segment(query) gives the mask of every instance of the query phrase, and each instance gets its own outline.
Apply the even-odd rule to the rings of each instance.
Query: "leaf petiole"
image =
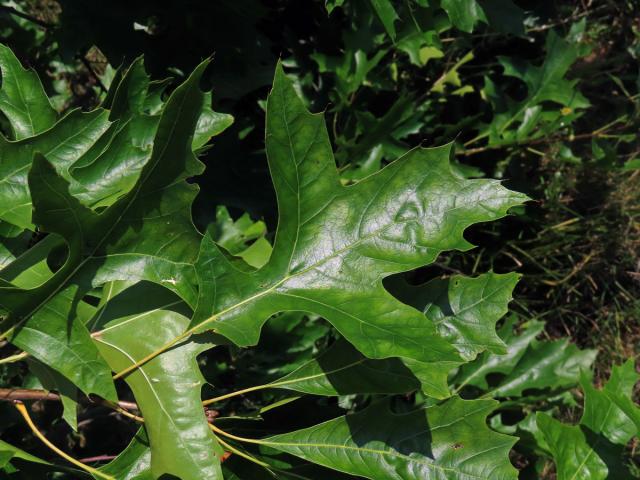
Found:
[[[227,432],[219,428],[212,423],[210,423],[209,426],[212,431],[217,434],[225,436],[233,440],[239,441],[241,442],[257,444],[262,445],[268,445],[272,442],[269,442],[257,439],[251,439],[234,435]]]
[[[14,363],[22,360],[29,356],[28,352],[22,352],[17,354],[9,356],[5,358],[0,359],[0,364],[5,364]]]
[[[87,472],[95,476],[108,480],[116,480],[111,476],[103,473],[79,461],[68,455],[50,442],[38,429],[31,418],[25,405],[21,402],[15,401],[14,405],[24,419],[27,424],[34,434],[36,436],[50,449],[69,462]]]
[[[225,448],[231,452],[264,468],[269,469],[269,464],[265,463],[246,453],[234,447],[216,435],[217,441]]]
[[[268,388],[277,388],[278,384],[265,384],[261,385],[255,386],[233,392],[213,398],[206,400],[202,402],[203,406],[207,406],[211,404],[216,403],[223,400],[255,391],[262,390]]]
[[[141,417],[130,412],[124,408],[117,404],[104,400],[104,405],[110,408],[124,416],[133,420],[140,423],[144,423],[144,418]]]
[[[6,340],[7,339],[12,335],[15,330],[15,326],[10,328],[1,334],[0,335],[0,341]]]
[[[203,406],[207,406],[211,404],[237,396],[252,392],[269,388],[279,388],[284,386],[302,381],[309,380],[327,375],[329,373],[336,373],[363,363],[365,360],[364,358],[329,371],[331,372],[323,372],[322,374],[318,374],[295,378],[287,380],[276,381],[271,383],[254,386],[226,394],[210,399],[203,401]]]

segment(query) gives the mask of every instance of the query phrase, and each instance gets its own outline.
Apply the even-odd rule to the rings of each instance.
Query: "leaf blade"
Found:
[[[210,342],[193,340],[181,344],[146,364],[125,378],[132,390],[144,419],[151,446],[151,470],[155,479],[164,474],[176,475],[185,480],[209,479],[221,479],[220,462],[214,453],[222,453],[209,428],[201,402],[201,388],[204,382],[195,358],[199,353],[212,347]],[[183,305],[175,295],[171,301],[158,294],[162,289],[143,284],[139,284],[121,293],[112,299],[101,314],[101,320],[107,324],[94,339],[100,351],[114,371],[121,371],[181,332],[189,321]],[[149,299],[143,304],[138,300],[142,297]]]
[[[431,263],[440,251],[451,249],[465,250],[471,246],[463,237],[464,228],[476,222],[491,220],[505,215],[510,207],[526,200],[526,196],[505,190],[498,181],[464,180],[452,173],[449,166],[451,146],[413,150],[377,173],[350,187],[340,186],[323,117],[308,113],[280,66],[276,70],[274,86],[267,103],[267,153],[277,197],[280,215],[274,248],[268,263],[258,271],[241,271],[230,263],[210,238],[205,236],[196,268],[202,292],[192,325],[192,332],[214,328],[240,346],[256,343],[262,325],[271,314],[288,310],[311,311],[328,319],[349,341],[371,359],[398,356],[426,361],[459,361],[459,353],[436,330],[435,325],[420,312],[397,301],[381,286],[383,277]]]
[[[514,442],[513,438],[490,431],[484,423],[485,416],[497,405],[491,400],[465,401],[454,397],[444,404],[400,415],[390,413],[386,404],[373,405],[365,411],[339,418],[295,432],[269,437],[260,443],[343,472],[372,479],[408,480],[418,478],[471,478],[515,479],[517,473],[508,460],[507,453]],[[448,431],[441,430],[445,424]]]

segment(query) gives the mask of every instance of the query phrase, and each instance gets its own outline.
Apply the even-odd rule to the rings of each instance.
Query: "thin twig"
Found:
[[[38,389],[0,388],[0,401],[16,402],[17,401],[62,401],[59,394],[45,390]],[[116,403],[91,395],[90,397],[81,397],[80,401],[85,404],[90,405],[97,405],[106,407],[131,419],[140,423],[145,422],[142,417],[131,413],[131,411],[141,411],[136,403],[127,401],[120,401]],[[212,421],[220,415],[217,410],[208,408],[204,405],[204,412],[208,422],[214,422]],[[269,386],[261,386],[261,388],[266,388]]]
[[[264,441],[259,439],[253,439],[237,436],[229,433],[221,429],[213,424],[209,424],[209,428],[215,433],[229,438],[236,441],[255,444],[262,444],[267,445],[271,442]]]
[[[125,401],[118,401],[117,406],[124,409],[129,410],[140,411],[139,407],[135,402]],[[107,406],[111,406],[111,402],[107,402],[100,397],[90,396],[90,403],[94,403],[103,405]]]
[[[462,272],[458,269],[453,268],[449,266],[439,262],[433,262],[432,265],[452,273],[458,274],[462,274]]]
[[[580,12],[559,20],[555,22],[527,29],[526,33],[536,32],[540,32],[566,24],[571,23],[584,17],[591,15],[596,12],[606,7],[606,5],[602,5],[591,10],[587,10]]]
[[[522,142],[509,143],[493,145],[489,145],[475,148],[467,149],[458,153],[463,156],[470,156],[487,151],[518,147],[541,144],[549,144],[558,141],[565,141],[572,142],[580,140],[595,138],[603,136],[606,130],[599,129],[592,132],[579,134],[575,135],[559,136],[544,137]],[[625,126],[621,126],[612,130],[616,131],[620,130]]]
[[[4,388],[0,388],[0,401],[36,401],[40,400],[49,401],[60,401],[61,399],[59,395],[55,393],[43,390],[20,389]]]
[[[78,460],[83,463],[107,462],[112,460],[116,458],[116,456],[112,455],[98,455],[100,456],[89,457]]]
[[[596,252],[592,251],[577,264],[575,266],[570,273],[563,278],[559,280],[542,280],[542,283],[549,286],[558,286],[566,282],[574,276],[581,270],[585,267],[588,262],[592,259]]]
[[[59,394],[45,390],[39,389],[7,388],[0,388],[0,401],[62,401]],[[84,397],[80,400],[84,403],[102,405],[111,408],[118,407],[125,410],[133,410],[138,411],[139,409],[136,403],[125,401],[119,401],[116,405],[97,397],[88,398]]]

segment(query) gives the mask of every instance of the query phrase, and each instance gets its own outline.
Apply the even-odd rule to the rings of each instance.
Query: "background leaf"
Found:
[[[56,120],[57,114],[51,105],[35,72],[24,69],[11,50],[4,45],[0,45],[0,70],[2,74],[2,87],[0,91],[0,110],[4,113],[11,124],[15,139],[18,140],[35,135],[51,127]]]
[[[580,477],[589,479],[620,478],[630,478],[629,474],[619,460],[621,450],[633,436],[637,435],[639,429],[620,408],[608,398],[607,392],[614,391],[621,397],[630,398],[633,388],[640,377],[633,367],[633,361],[614,367],[609,382],[600,390],[595,389],[586,377],[581,384],[585,397],[585,409],[579,425],[567,425],[542,412],[537,414],[537,423],[544,436],[556,464],[559,480]],[[639,407],[634,406],[636,413]]]

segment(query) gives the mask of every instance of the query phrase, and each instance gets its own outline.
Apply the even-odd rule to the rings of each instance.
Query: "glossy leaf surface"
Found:
[[[77,144],[58,144],[50,153],[50,159],[38,154],[31,165],[32,150],[15,148],[15,152],[28,171],[29,188],[20,190],[34,206],[33,221],[43,231],[64,239],[68,256],[56,272],[43,275],[40,283],[11,283],[0,290],[0,304],[8,314],[2,323],[2,329],[12,342],[62,374],[86,393],[93,393],[116,400],[110,370],[97,352],[84,325],[89,319],[83,297],[88,290],[113,280],[151,280],[177,292],[188,302],[195,303],[195,288],[192,261],[200,236],[191,222],[190,205],[197,191],[184,180],[202,168],[191,151],[192,136],[205,104],[205,96],[197,84],[205,64],[170,96],[157,119],[144,115],[142,102],[149,83],[139,60],[126,73],[117,88],[112,104],[121,122],[114,126],[106,122],[106,112],[99,109],[88,114],[72,113],[47,132],[53,132],[68,119],[85,120],[86,131],[78,128],[72,132],[66,127],[58,132],[81,142]],[[68,168],[78,160],[87,171],[105,163],[110,166],[110,175],[99,169],[101,180],[111,180],[117,193],[100,212],[90,208],[106,200],[101,190],[85,189],[85,193],[93,191],[88,197],[74,197],[74,179]],[[208,120],[202,130],[207,138],[225,127]],[[143,154],[133,168],[129,168],[131,147],[141,141],[138,150]],[[41,260],[53,254],[60,245],[51,245],[47,251],[42,251]],[[138,120],[146,127],[141,130],[127,129]],[[6,187],[3,191],[12,196],[13,189]],[[46,140],[55,145],[56,137]],[[95,119],[102,119],[98,129]],[[17,281],[14,275],[8,282]]]
[[[316,358],[300,367],[291,373],[273,382],[272,386],[311,394],[328,396],[361,393],[405,393],[419,388],[420,384],[410,370],[397,359],[371,360],[364,356],[344,340],[338,340],[333,346]]]
[[[310,428],[268,438],[264,441],[266,445],[340,471],[373,479],[395,479],[410,480],[418,478],[456,479],[517,479],[517,472],[509,462],[506,454],[514,442],[513,438],[493,432],[485,426],[485,417],[497,406],[493,400],[465,401],[455,397],[441,405],[402,414],[393,414],[385,403],[376,404],[361,412],[332,420]]]
[[[280,216],[274,248],[268,263],[258,271],[242,270],[232,265],[208,236],[203,241],[197,267],[201,293],[193,325],[199,331],[213,328],[239,345],[250,345],[257,341],[262,324],[273,314],[285,310],[298,310],[314,312],[326,318],[365,355],[372,358],[399,356],[424,361],[458,361],[461,357],[454,347],[438,332],[434,321],[416,310],[399,302],[383,288],[382,279],[386,276],[428,264],[444,249],[466,249],[471,246],[462,236],[464,229],[475,222],[492,220],[504,216],[509,208],[526,200],[524,195],[508,191],[497,182],[484,180],[463,180],[452,174],[449,165],[450,147],[414,150],[379,172],[350,187],[340,186],[322,116],[308,113],[279,66],[267,106],[267,153],[279,204]]]
[[[150,468],[151,458],[151,451],[149,445],[149,440],[143,427],[136,434],[124,451],[121,452],[116,458],[100,469],[101,472],[106,474],[111,475],[119,480],[149,480],[153,479]],[[99,479],[101,478],[94,475],[95,478]]]
[[[525,33],[522,27],[523,22],[524,12],[510,0],[442,0],[441,4],[442,8],[446,11],[453,25],[461,31],[469,33],[473,31],[475,26],[480,22],[488,23],[497,30],[506,33],[510,33],[516,35],[521,35]]]
[[[144,425],[151,447],[151,471],[155,479],[164,474],[172,474],[186,480],[222,478],[216,453],[222,454],[209,429],[201,403],[201,389],[204,382],[195,358],[201,352],[214,346],[203,338],[180,345],[128,375],[126,381],[132,390],[145,421]],[[120,371],[137,361],[181,332],[189,322],[184,304],[174,295],[162,295],[162,289],[148,285],[138,284],[115,296],[106,306],[100,317],[105,326],[95,338],[98,348],[113,370]],[[135,465],[141,461],[136,458]]]

